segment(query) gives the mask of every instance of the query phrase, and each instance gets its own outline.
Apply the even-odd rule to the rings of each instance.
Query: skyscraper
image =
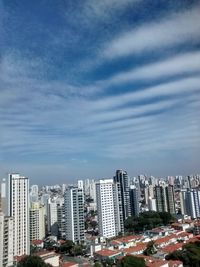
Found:
[[[119,210],[118,207],[120,206],[118,200],[118,196],[116,188],[116,183],[113,182],[113,179],[103,179],[96,183],[96,188],[97,210],[98,214],[99,232],[100,236],[107,238],[110,238],[116,236],[120,231],[121,233],[120,224]],[[121,213],[122,215],[122,211],[121,209]]]
[[[175,214],[175,203],[174,194],[174,190],[172,185],[158,185],[160,186],[155,186],[155,191],[156,207],[158,212],[168,212],[172,214]]]
[[[14,256],[26,255],[30,253],[30,249],[29,226],[29,179],[18,174],[8,174],[8,192],[7,196],[8,208],[8,216],[13,217],[14,223],[14,236],[13,240]]]
[[[48,231],[51,235],[56,236],[58,235],[58,226],[57,209],[57,204],[55,200],[48,199],[50,200],[48,200],[47,217],[47,221]]]
[[[139,208],[139,196],[137,187],[135,185],[131,185],[130,188],[130,202],[131,216],[138,216],[140,211]]]
[[[181,199],[181,211],[183,215],[186,215],[191,216],[192,219],[199,218],[200,218],[200,191],[197,189],[188,189],[186,190],[181,190],[180,201]]]
[[[114,181],[115,183],[119,183],[120,187],[119,188],[120,193],[119,191],[120,196],[121,194],[122,202],[122,206],[123,218],[124,220],[131,216],[130,201],[130,194],[129,190],[130,186],[130,182],[129,177],[126,171],[121,170],[117,170],[116,173],[116,175],[114,177]]]
[[[67,188],[65,192],[64,199],[65,219],[65,227],[66,239],[71,240],[75,242],[81,241],[85,239],[84,231],[85,227],[84,222],[84,201],[83,184],[82,182],[78,182],[78,186],[74,187]]]

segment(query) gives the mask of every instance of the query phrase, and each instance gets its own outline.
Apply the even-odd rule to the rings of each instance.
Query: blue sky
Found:
[[[1,37],[0,134],[0,176],[5,176],[7,172],[18,172],[30,177],[32,183],[51,184],[71,181],[78,178],[111,177],[118,168],[126,169],[131,176],[142,174],[160,176],[195,173],[200,172],[200,55],[200,1],[184,0],[169,1],[121,0],[59,0],[36,0],[32,1],[22,0],[6,0],[0,2]]]

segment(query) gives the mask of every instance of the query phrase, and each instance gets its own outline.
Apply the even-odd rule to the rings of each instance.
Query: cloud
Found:
[[[141,81],[145,81],[145,82],[154,80],[159,79],[174,77],[178,75],[183,75],[187,74],[200,73],[200,51],[194,52],[184,53],[180,55],[176,55],[171,58],[148,64],[146,64],[142,67],[132,69],[128,71],[119,73],[106,80],[102,82],[106,87],[111,85],[120,84],[128,82]]]
[[[193,9],[178,13],[174,14],[173,15],[162,20],[146,24],[125,33],[122,33],[117,37],[107,43],[102,53],[104,58],[111,59],[126,56],[133,54],[162,50],[166,48],[188,43],[198,43],[200,36],[200,19],[199,21],[200,6],[195,6]]]
[[[141,101],[148,99],[151,99],[155,97],[166,97],[179,95],[184,94],[192,94],[197,92],[200,90],[199,85],[200,80],[199,76],[196,76],[192,77],[192,76],[188,78],[184,78],[176,81],[162,83],[148,88],[149,87],[134,92],[124,93],[123,94],[106,97],[100,100],[97,100],[95,104],[94,109],[98,110],[105,109],[109,109],[119,107],[126,104]]]

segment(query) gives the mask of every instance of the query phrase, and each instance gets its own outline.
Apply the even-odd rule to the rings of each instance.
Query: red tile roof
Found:
[[[184,243],[175,243],[177,244],[172,244],[167,246],[163,248],[162,249],[163,252],[169,253],[182,248],[183,244]]]
[[[121,252],[118,250],[112,250],[106,249],[102,249],[102,250],[95,252],[95,254],[103,256],[113,256]]]
[[[127,253],[131,253],[129,254],[136,252],[142,251],[146,248],[146,244],[142,243],[137,243],[136,246],[135,246],[128,248],[123,249],[123,252]]]

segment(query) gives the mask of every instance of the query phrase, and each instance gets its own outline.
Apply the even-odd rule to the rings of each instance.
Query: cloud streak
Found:
[[[165,48],[171,47],[186,43],[194,43],[199,42],[200,34],[200,24],[199,17],[200,7],[198,5],[192,9],[184,12],[174,14],[171,16],[160,21],[153,22],[146,25],[142,25],[135,29],[121,34],[106,45],[103,52],[103,56],[109,59],[136,54],[144,52],[150,52],[156,50],[162,50]]]

